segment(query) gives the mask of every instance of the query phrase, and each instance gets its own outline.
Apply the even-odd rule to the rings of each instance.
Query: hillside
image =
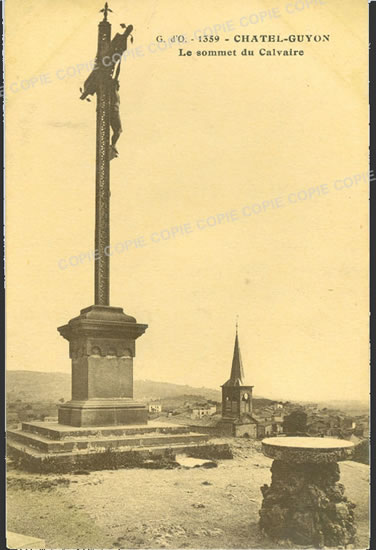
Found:
[[[191,395],[200,396],[210,400],[221,401],[221,393],[219,390],[203,387],[192,387],[188,385],[181,385],[170,383],[150,381],[151,380],[134,380],[134,391],[135,397],[142,399],[162,399],[172,397],[187,395]]]
[[[62,398],[66,400],[70,399],[71,393],[71,375],[60,372],[53,373],[45,372],[38,372],[22,370],[6,371],[6,391],[7,401],[16,401],[17,399],[28,402],[39,401],[57,401]]]
[[[24,402],[56,402],[62,398],[66,401],[71,399],[71,374],[59,372],[55,373],[20,370],[6,371],[6,394],[8,403],[20,400]],[[183,402],[194,396],[197,402],[201,399],[221,402],[221,391],[211,388],[199,387],[147,380],[134,380],[134,397],[143,401],[176,399]],[[271,399],[256,397],[253,401],[255,409],[264,407],[275,402]]]
[[[62,398],[69,401],[71,393],[71,376],[67,373],[38,372],[22,370],[15,370],[6,372],[6,393],[8,401],[15,401],[18,399],[31,402],[36,401],[57,401]],[[198,388],[192,387],[188,385],[184,385],[146,380],[135,380],[134,385],[134,394],[135,398],[148,400],[159,399],[184,395],[193,395],[213,400],[220,401],[221,397],[221,391],[204,387]]]
[[[360,415],[369,413],[369,404],[367,401],[353,400],[333,400],[329,402],[320,402],[320,407],[325,407],[329,409],[340,410],[350,415]]]

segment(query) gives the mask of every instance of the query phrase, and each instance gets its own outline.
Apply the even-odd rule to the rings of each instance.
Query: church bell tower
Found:
[[[230,378],[222,386],[222,419],[240,419],[246,416],[252,417],[252,394],[253,386],[246,384],[245,379],[240,350],[238,332],[238,326],[236,323],[236,333],[231,372]]]

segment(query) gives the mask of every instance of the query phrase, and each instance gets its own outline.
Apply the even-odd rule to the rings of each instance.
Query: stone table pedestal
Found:
[[[265,485],[261,487],[263,501],[260,513],[260,528],[274,540],[280,542],[290,542],[301,545],[313,545],[317,548],[325,546],[339,547],[354,544],[356,532],[354,520],[354,504],[348,501],[344,493],[344,487],[340,482],[339,460],[351,459],[353,443],[340,439],[305,437],[275,437],[262,440],[263,453],[274,460],[271,467],[272,477],[271,486]]]

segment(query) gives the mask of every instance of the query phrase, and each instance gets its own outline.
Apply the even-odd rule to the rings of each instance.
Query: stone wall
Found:
[[[257,425],[255,424],[246,424],[236,425],[235,423],[235,434],[233,434],[237,437],[247,437],[247,436],[253,439],[256,439],[257,435]]]

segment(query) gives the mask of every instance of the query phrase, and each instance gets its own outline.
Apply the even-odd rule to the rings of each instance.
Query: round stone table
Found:
[[[344,486],[339,482],[340,476],[338,461],[351,459],[354,443],[345,440],[330,438],[302,437],[272,437],[262,440],[262,450],[265,455],[274,459],[271,469],[272,475],[271,486],[265,485],[261,488],[263,499],[260,515],[260,527],[271,538],[281,543],[292,543],[304,545],[313,545],[317,548],[325,546],[340,547],[352,546],[355,542],[356,530],[354,519],[354,504],[348,501],[344,493]]]

